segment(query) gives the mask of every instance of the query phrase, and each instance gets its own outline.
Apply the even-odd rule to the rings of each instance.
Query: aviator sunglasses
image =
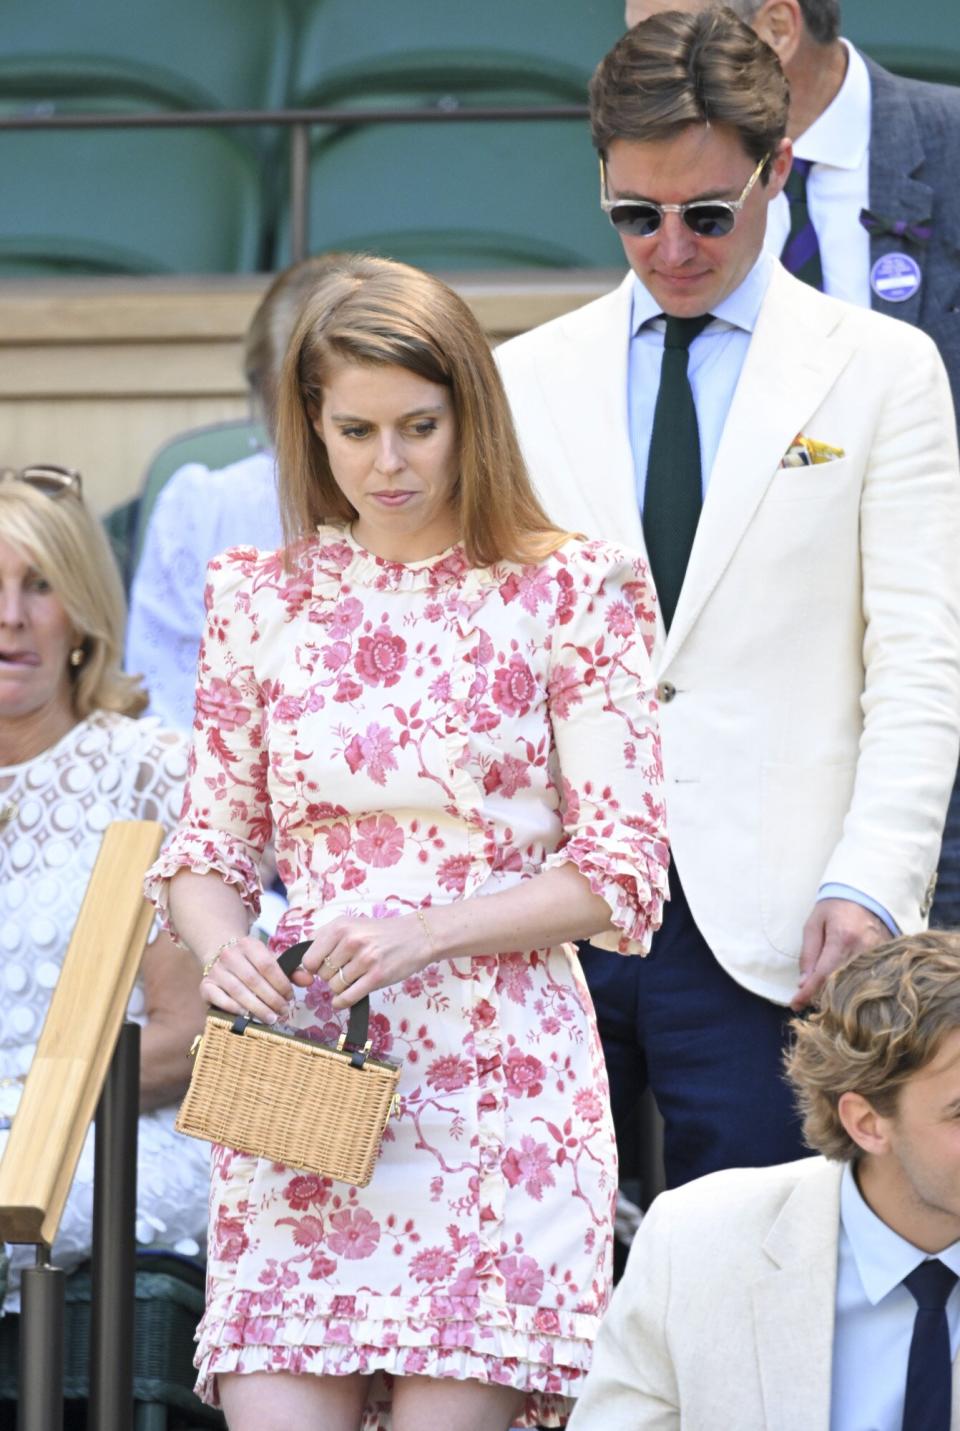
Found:
[[[69,492],[73,492],[79,496],[82,489],[82,479],[79,471],[51,464],[36,464],[20,469],[0,468],[0,482],[21,481],[33,487],[52,499],[57,499]]]
[[[739,198],[735,201],[703,199],[680,204],[659,204],[649,200],[631,199],[610,199],[607,193],[607,179],[604,158],[600,157],[601,206],[618,233],[643,238],[651,237],[657,233],[666,213],[677,213],[690,231],[699,238],[721,238],[730,234],[735,225],[737,216],[750,194],[770,156],[766,155],[759,163],[748,180]]]

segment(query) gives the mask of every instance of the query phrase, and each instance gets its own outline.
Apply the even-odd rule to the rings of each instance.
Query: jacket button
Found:
[[[668,703],[673,700],[676,694],[676,688],[671,682],[663,681],[658,684],[656,691],[658,700],[662,703]]]

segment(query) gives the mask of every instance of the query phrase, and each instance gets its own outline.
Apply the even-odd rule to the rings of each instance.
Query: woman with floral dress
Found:
[[[468,307],[435,278],[384,260],[355,259],[309,302],[287,357],[280,393],[279,468],[287,548],[275,554],[236,548],[211,562],[192,769],[182,825],[148,882],[171,927],[207,967],[202,992],[220,1006],[330,1040],[358,997],[371,995],[373,1050],[401,1062],[400,1099],[370,1185],[365,1190],[219,1148],[212,1180],[208,1298],[197,1352],[202,1395],[224,1405],[232,1431],[284,1428],[504,1431],[512,1425],[562,1425],[581,1384],[608,1295],[616,1155],[594,1015],[570,940],[587,937],[626,954],[644,953],[660,918],[666,870],[659,750],[647,657],[653,619],[647,574],[640,558],[554,529],[530,489],[490,350]],[[246,933],[257,906],[257,856],[271,834],[291,903],[270,952]],[[313,940],[291,984],[277,968],[275,952],[299,939]]]

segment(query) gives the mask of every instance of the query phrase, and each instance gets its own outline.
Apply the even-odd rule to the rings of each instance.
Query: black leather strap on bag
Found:
[[[355,1055],[355,1066],[362,1067],[365,1056],[364,1052],[369,1030],[369,998],[365,996],[350,1007],[348,1026],[344,1041],[344,1049],[349,1048]],[[289,978],[298,967],[304,954],[310,947],[312,940],[306,940],[288,948],[277,959],[283,973]],[[250,1024],[269,1029],[269,1025],[261,1024],[248,1015],[235,1016],[231,1031],[242,1035]]]

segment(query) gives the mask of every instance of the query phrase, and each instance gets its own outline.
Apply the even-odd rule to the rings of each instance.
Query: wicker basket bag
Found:
[[[280,1032],[252,1019],[209,1008],[203,1035],[194,1044],[195,1058],[191,1081],[175,1125],[180,1132],[361,1187],[370,1182],[399,1077],[399,1064],[369,1057],[369,1000],[365,997],[352,1006],[347,1031],[334,1046],[295,1034]],[[289,978],[311,941],[304,941],[283,952],[278,962]]]

